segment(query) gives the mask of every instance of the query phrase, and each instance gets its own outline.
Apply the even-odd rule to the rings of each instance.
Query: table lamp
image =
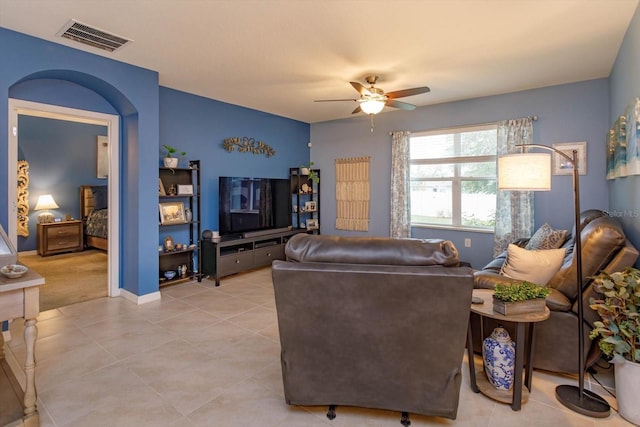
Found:
[[[54,209],[58,209],[59,207],[56,203],[53,198],[51,194],[40,195],[34,210],[37,211],[45,211],[38,215],[38,223],[49,223],[54,222],[54,215],[47,210]]]
[[[559,402],[570,409],[580,414],[597,418],[603,418],[608,416],[610,412],[610,406],[604,399],[591,391],[584,389],[585,360],[584,347],[583,282],[580,219],[579,172],[577,159],[578,151],[573,149],[572,158],[563,152],[552,147],[538,144],[519,144],[515,146],[522,149],[523,153],[500,156],[498,160],[498,188],[502,190],[549,191],[551,187],[551,155],[546,153],[524,153],[524,148],[537,148],[547,150],[555,153],[567,160],[573,170],[573,190],[575,229],[574,254],[576,263],[578,316],[578,386],[568,385],[561,385],[556,388],[556,397]]]

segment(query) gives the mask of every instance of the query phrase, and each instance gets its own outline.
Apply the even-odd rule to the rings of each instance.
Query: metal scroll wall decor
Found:
[[[17,232],[18,236],[29,237],[29,231],[28,226],[29,218],[29,193],[28,189],[29,181],[29,166],[28,162],[24,160],[18,161],[17,174]]]
[[[223,148],[229,152],[233,152],[237,148],[238,152],[244,153],[263,154],[268,157],[275,156],[275,150],[267,144],[261,141],[257,141],[253,138],[245,137],[240,138],[238,137],[231,137],[233,138],[228,138],[223,141]]]

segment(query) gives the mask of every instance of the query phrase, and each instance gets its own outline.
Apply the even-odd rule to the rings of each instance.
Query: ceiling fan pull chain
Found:
[[[370,116],[370,123],[371,129],[370,129],[372,133],[374,130],[374,114],[369,114]]]

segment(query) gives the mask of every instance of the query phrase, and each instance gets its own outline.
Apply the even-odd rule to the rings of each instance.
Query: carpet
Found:
[[[45,278],[45,284],[40,287],[40,312],[60,307],[107,296],[107,280],[108,258],[107,253],[99,250],[90,249],[81,252],[60,254],[44,257],[34,254],[18,254],[19,261]]]

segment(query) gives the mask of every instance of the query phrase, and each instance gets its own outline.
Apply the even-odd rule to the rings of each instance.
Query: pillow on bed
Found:
[[[542,285],[546,285],[559,270],[565,257],[566,249],[532,250],[527,250],[514,244],[509,244],[507,251],[507,259],[501,271],[502,274],[513,279],[526,281]]]
[[[92,191],[94,203],[94,210],[99,210],[108,208],[108,187],[104,186],[99,187],[93,187]]]

